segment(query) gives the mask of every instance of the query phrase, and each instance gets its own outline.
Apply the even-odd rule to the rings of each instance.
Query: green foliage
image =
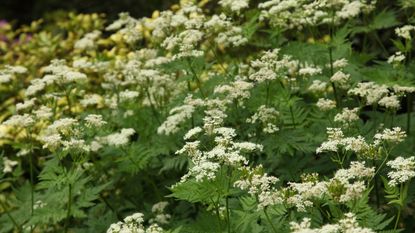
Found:
[[[415,190],[414,129],[414,101],[415,83],[412,39],[415,27],[402,27],[414,23],[415,5],[409,1],[377,1],[340,1],[335,3],[306,1],[199,1],[184,1],[163,12],[155,12],[151,18],[135,19],[127,14],[121,14],[113,24],[99,14],[64,14],[34,22],[18,29],[0,22],[0,88],[0,233],[31,232],[84,233],[88,232],[255,233],[319,232],[331,227],[338,232],[413,232]]]

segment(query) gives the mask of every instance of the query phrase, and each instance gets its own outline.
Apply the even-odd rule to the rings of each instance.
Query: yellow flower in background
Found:
[[[307,40],[308,43],[313,44],[315,43],[315,38],[311,37],[310,36]]]
[[[158,18],[160,15],[160,11],[157,10],[152,13],[152,17],[150,18],[154,19]]]
[[[209,0],[201,0],[198,4],[198,6],[202,8],[203,7],[208,3],[211,1]]]
[[[332,40],[331,39],[330,35],[324,35],[322,39],[324,41],[322,42],[328,43]]]

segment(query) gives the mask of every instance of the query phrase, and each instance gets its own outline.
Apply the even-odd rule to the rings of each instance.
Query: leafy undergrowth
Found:
[[[301,232],[326,233],[414,232],[415,189],[414,122],[415,63],[413,59],[414,1],[327,0],[315,1],[302,0],[270,1],[240,0],[182,1],[182,2],[149,18],[136,19],[123,12],[115,22],[106,22],[105,16],[97,14],[73,14],[34,22],[19,29],[4,22],[0,23],[0,101],[0,160],[0,232],[61,232],[156,233],[160,232],[219,233]]]

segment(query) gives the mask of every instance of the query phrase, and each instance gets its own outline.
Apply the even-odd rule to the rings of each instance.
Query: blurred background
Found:
[[[105,13],[108,17],[109,20],[116,19],[119,12],[129,12],[131,16],[135,17],[150,16],[154,10],[163,10],[168,8],[173,4],[178,2],[180,0],[0,0],[0,19],[6,20],[16,25],[16,26],[29,23],[33,20],[41,18],[48,18],[48,16],[62,12],[66,12],[71,11],[79,13]]]

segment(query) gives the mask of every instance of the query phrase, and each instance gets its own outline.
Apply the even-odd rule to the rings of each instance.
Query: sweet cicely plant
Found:
[[[96,14],[69,14],[55,21],[35,22],[21,30],[10,27],[0,28],[5,36],[0,41],[0,151],[0,233],[30,232],[185,233],[285,233],[331,233],[414,232],[415,187],[414,122],[415,63],[413,57],[413,37],[415,30],[415,5],[414,1],[358,0],[267,0],[184,0],[167,10],[154,12],[153,16],[137,19],[124,12],[113,22],[107,22],[104,16]]]

